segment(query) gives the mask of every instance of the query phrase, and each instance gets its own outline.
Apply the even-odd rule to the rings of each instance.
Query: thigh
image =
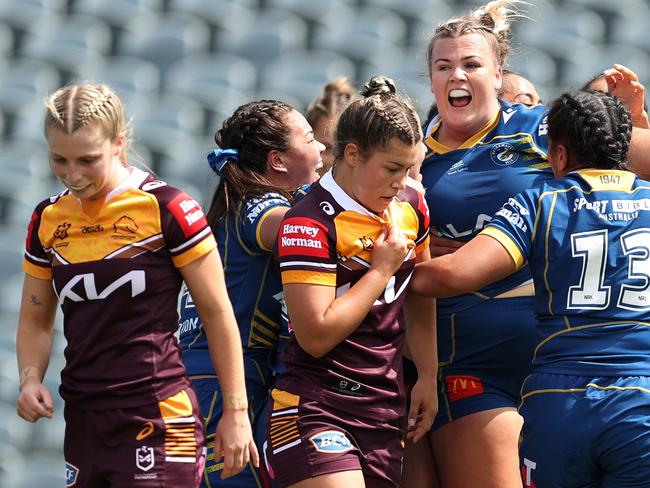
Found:
[[[241,472],[235,476],[222,480],[221,475],[223,468],[223,460],[221,456],[216,456],[214,452],[214,442],[217,425],[223,415],[223,405],[220,384],[216,377],[209,378],[203,377],[199,379],[192,377],[192,382],[198,396],[206,434],[206,443],[207,451],[205,467],[200,485],[205,488],[266,488],[270,485],[260,470],[254,467],[252,462]],[[258,432],[263,422],[265,405],[267,401],[267,393],[263,388],[247,383],[247,391],[249,403],[249,416],[259,453],[263,444],[258,436]]]
[[[522,401],[520,412],[524,419],[520,449],[520,459],[522,476],[525,487],[573,488],[600,487],[601,469],[595,452],[602,429],[602,424],[590,399],[585,396],[585,389],[590,380],[586,377],[541,373],[534,373],[526,381],[522,389]]]
[[[409,441],[406,442],[404,456],[401,486],[403,488],[439,488],[436,468],[430,440],[427,435],[415,444]]]
[[[514,408],[500,408],[480,412],[465,416],[441,427],[430,434],[440,485],[457,488],[474,488],[478,486],[485,488],[518,488],[522,486],[518,463],[517,445],[522,424],[522,419]]]
[[[370,488],[370,486],[365,484],[361,471],[347,471],[343,472],[331,473],[304,480],[289,486],[289,488],[339,488],[343,487],[348,488]]]
[[[111,453],[106,462],[106,476],[112,486],[127,487],[151,487],[172,486],[180,488],[194,488],[198,486],[204,463],[204,437],[198,404],[193,390],[188,388],[156,404],[139,407],[98,412],[105,423],[105,439],[104,444]]]

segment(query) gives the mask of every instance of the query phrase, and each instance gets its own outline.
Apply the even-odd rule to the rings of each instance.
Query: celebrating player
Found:
[[[436,259],[416,269],[411,290],[439,297],[477,290],[516,271],[528,261],[535,284],[535,307],[538,320],[533,372],[523,384],[521,412],[525,420],[521,447],[522,473],[525,487],[644,486],[650,476],[650,379],[647,375],[649,365],[650,328],[647,263],[650,246],[650,184],[624,169],[632,130],[630,113],[616,97],[597,91],[566,93],[553,103],[548,117],[549,159],[557,179],[509,198],[482,233],[456,252]]]

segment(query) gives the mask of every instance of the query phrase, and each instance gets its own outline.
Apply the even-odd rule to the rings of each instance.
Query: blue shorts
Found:
[[[534,373],[524,382],[520,412],[524,418],[520,455],[524,487],[552,488],[595,487],[609,488],[650,486],[650,376],[610,377],[590,377],[543,373]]]
[[[465,310],[448,315],[438,313],[437,325],[439,366],[438,377],[438,390],[439,410],[432,427],[436,429],[458,418],[478,412],[503,407],[516,408],[519,404],[519,394],[522,383],[531,370],[531,363],[535,342],[535,329],[537,322],[533,307],[533,297],[518,297],[503,299],[491,299]]]
[[[198,377],[190,377],[198,398],[201,411],[204,420],[207,451],[205,467],[201,487],[206,488],[216,487],[225,488],[267,488],[272,486],[267,474],[261,465],[259,470],[250,463],[248,467],[239,474],[224,480],[220,478],[223,467],[223,460],[215,456],[214,450],[214,441],[217,424],[221,418],[223,411],[222,397],[219,382],[216,376],[211,377],[203,375]],[[246,385],[249,405],[249,416],[258,451],[261,454],[265,436],[265,428],[266,410],[268,402],[268,387],[248,381]]]

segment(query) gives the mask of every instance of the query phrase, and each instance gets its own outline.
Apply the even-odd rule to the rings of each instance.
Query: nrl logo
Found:
[[[141,470],[146,472],[153,468],[155,463],[154,454],[154,449],[151,447],[142,446],[142,447],[136,449],[136,466]]]

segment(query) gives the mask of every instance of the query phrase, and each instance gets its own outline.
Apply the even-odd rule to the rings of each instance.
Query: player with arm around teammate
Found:
[[[195,303],[203,319],[229,411],[217,427],[216,440],[219,451],[223,451],[226,476],[239,472],[251,458],[257,463],[257,455],[246,410],[246,400],[240,344],[232,309],[226,292],[216,244],[199,205],[191,197],[127,163],[129,135],[121,100],[106,85],[70,85],[55,92],[46,101],[45,129],[51,169],[67,190],[38,204],[29,225],[24,263],[25,277],[17,337],[17,351],[20,374],[20,393],[17,403],[18,414],[30,423],[52,414],[51,394],[42,382],[49,360],[56,302],[62,307],[67,344],[60,392],[65,402],[66,428],[64,446],[68,484],[80,487],[118,486],[125,487],[173,486],[196,487],[204,463],[204,435],[196,399],[185,371],[174,334],[177,328],[177,299],[183,279],[195,296]]]
[[[278,100],[259,100],[242,105],[227,119],[214,136],[219,147],[208,156],[209,165],[220,177],[207,217],[221,251],[227,290],[234,309],[244,350],[244,365],[250,417],[258,447],[262,446],[265,433],[265,408],[273,381],[273,369],[277,369],[279,350],[288,333],[282,319],[283,295],[279,273],[273,262],[272,251],[282,219],[293,203],[291,191],[316,179],[324,147],[314,136],[314,131],[303,116],[289,105]],[[181,299],[180,340],[184,362],[198,395],[207,431],[211,432],[223,413],[222,392],[208,353],[208,344],[190,293],[186,292]],[[203,484],[212,487],[264,487],[269,483],[264,474],[251,465],[237,476],[224,480],[219,479],[221,464],[213,452],[211,438],[208,433],[208,452]]]
[[[406,183],[409,170],[423,158],[424,151],[417,113],[408,101],[396,94],[392,80],[376,76],[365,86],[362,98],[351,103],[342,113],[337,124],[334,168],[313,185],[312,190],[284,217],[278,238],[277,251],[292,332],[283,356],[287,368],[273,388],[265,454],[278,487],[399,487],[404,430],[404,392],[401,367],[401,352],[405,334],[402,307],[414,262],[428,258],[428,212],[422,196]],[[414,391],[409,419],[409,436],[419,440],[428,430],[435,411],[435,362],[430,355],[436,343],[432,325],[433,301],[420,303],[421,321],[409,323],[409,343],[421,375]]]
[[[417,268],[411,290],[433,296],[445,296],[475,290],[516,271],[527,261],[535,283],[535,308],[538,322],[533,371],[523,384],[520,411],[525,420],[520,451],[524,487],[645,486],[650,476],[650,380],[647,374],[650,363],[650,299],[647,261],[650,247],[650,184],[624,169],[633,125],[628,111],[618,99],[606,93],[591,91],[566,93],[552,104],[549,115],[549,159],[557,179],[509,198],[482,233],[453,254],[445,255]]]

